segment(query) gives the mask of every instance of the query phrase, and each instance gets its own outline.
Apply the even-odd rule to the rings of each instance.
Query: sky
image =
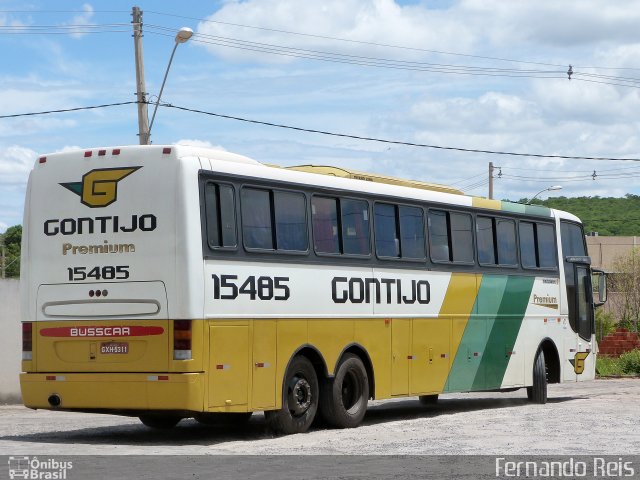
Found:
[[[488,196],[488,162],[495,164],[494,198],[517,200],[559,184],[564,189],[540,195],[589,196],[621,196],[640,193],[640,161],[560,159],[544,155],[640,159],[640,1],[456,0],[343,0],[276,0],[172,1],[138,1],[143,13],[143,43],[146,85],[151,101],[156,100],[179,27],[190,27],[196,32],[192,39],[177,48],[161,102],[223,115],[320,131],[406,143],[488,151],[532,154],[544,157],[503,155],[386,143],[267,126],[160,106],[151,136],[154,144],[182,143],[213,146],[279,165],[322,164],[451,185],[473,195]],[[136,89],[130,1],[0,0],[0,116],[133,101]],[[0,231],[22,222],[25,189],[29,171],[38,155],[75,148],[138,144],[137,105],[126,105],[82,111],[0,119]]]

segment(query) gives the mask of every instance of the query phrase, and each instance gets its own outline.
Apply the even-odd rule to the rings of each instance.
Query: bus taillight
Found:
[[[192,358],[192,324],[191,320],[174,320],[174,354],[173,356],[174,360],[188,360]]]
[[[22,325],[22,360],[28,361],[32,360],[32,349],[33,351],[32,343],[32,332],[33,326],[32,322],[23,322]]]

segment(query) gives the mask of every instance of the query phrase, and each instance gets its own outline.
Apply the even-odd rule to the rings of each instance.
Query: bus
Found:
[[[284,434],[305,432],[316,419],[334,428],[356,427],[363,421],[369,400],[416,396],[424,404],[434,403],[442,393],[525,389],[531,402],[546,403],[548,383],[587,381],[594,378],[597,346],[594,334],[594,308],[606,299],[605,274],[591,268],[580,219],[568,213],[541,207],[467,196],[451,187],[321,166],[278,167],[220,150],[174,145],[95,148],[39,156],[29,177],[25,206],[21,272],[22,361],[21,388],[24,405],[34,409],[108,413],[139,417],[147,427],[170,428],[186,417],[208,424],[243,422],[260,410],[273,431]]]

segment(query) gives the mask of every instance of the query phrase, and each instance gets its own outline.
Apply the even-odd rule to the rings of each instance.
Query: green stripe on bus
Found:
[[[522,324],[532,290],[535,277],[512,276],[508,277],[500,305],[497,311],[497,318],[491,324],[491,330],[487,322],[488,333],[484,356],[482,356],[481,363],[473,383],[473,390],[500,388],[519,332]]]
[[[502,201],[501,210],[509,212],[540,216],[548,217],[552,217],[551,210],[547,207],[536,205],[527,205],[509,202]]]
[[[508,276],[490,275],[483,275],[480,287],[472,313],[467,324],[447,379],[446,387],[447,391],[467,391],[472,389],[480,367],[483,353],[486,349],[487,332],[491,331],[496,315],[499,310],[508,281]]]

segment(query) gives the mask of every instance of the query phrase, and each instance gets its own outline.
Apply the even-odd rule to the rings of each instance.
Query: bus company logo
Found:
[[[577,374],[583,374],[585,367],[585,361],[589,354],[589,352],[577,352],[574,357],[575,358],[568,361],[572,364],[574,368],[574,372]]]
[[[538,296],[537,294],[533,294],[533,304],[535,305],[553,309],[558,309],[559,307],[557,297],[552,296],[548,295]]]
[[[165,328],[157,326],[107,326],[103,327],[83,326],[75,326],[73,327],[58,327],[44,328],[40,331],[40,335],[44,337],[126,337],[147,336],[162,335]]]
[[[72,192],[81,197],[81,203],[91,208],[101,208],[113,204],[117,199],[117,190],[118,182],[143,167],[138,166],[136,167],[97,169],[92,170],[83,175],[81,182],[76,182],[60,183],[60,185]]]
[[[36,457],[31,458],[27,456],[10,456],[8,460],[9,474],[9,479],[21,479],[63,480],[67,479],[67,471],[73,468],[73,461],[61,461],[51,458],[44,460],[40,460]]]

